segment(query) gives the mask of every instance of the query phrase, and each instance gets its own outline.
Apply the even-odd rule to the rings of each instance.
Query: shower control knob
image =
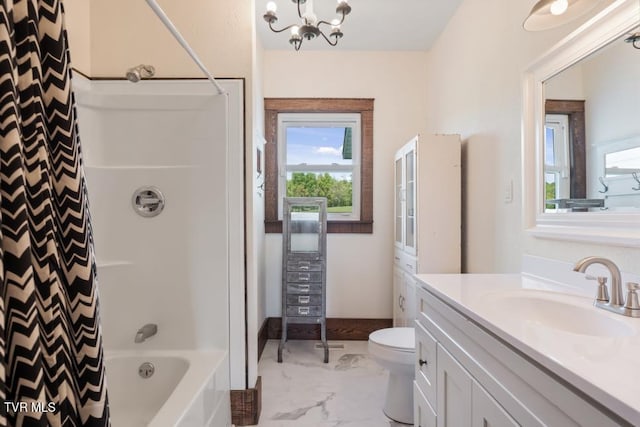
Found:
[[[419,366],[421,367],[428,364],[428,361],[423,359],[419,359]]]
[[[144,217],[153,217],[159,215],[164,208],[165,202],[164,196],[158,188],[154,187],[140,187],[134,193],[132,199],[132,205],[136,213]]]

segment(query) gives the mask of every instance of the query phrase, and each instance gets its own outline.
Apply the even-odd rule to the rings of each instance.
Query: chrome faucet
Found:
[[[581,259],[574,265],[574,271],[584,273],[589,266],[593,264],[600,264],[604,266],[609,270],[611,277],[611,298],[609,302],[610,305],[619,306],[624,306],[624,300],[622,294],[622,282],[620,270],[614,262],[606,258],[592,256]]]
[[[611,277],[611,297],[609,300],[606,286],[607,278],[586,276],[589,280],[597,280],[599,285],[598,291],[598,295],[594,304],[597,307],[628,316],[633,317],[640,317],[640,306],[638,303],[638,296],[636,292],[640,287],[637,283],[627,283],[628,290],[627,301],[625,305],[625,299],[623,295],[621,274],[619,269],[613,261],[602,257],[590,256],[579,260],[572,269],[577,272],[584,273],[589,266],[593,264],[600,264],[608,269]]]
[[[136,334],[134,339],[135,343],[140,343],[144,341],[148,338],[156,334],[157,334],[158,328],[157,324],[146,324],[138,330]]]

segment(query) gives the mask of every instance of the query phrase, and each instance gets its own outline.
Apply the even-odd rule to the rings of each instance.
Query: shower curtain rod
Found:
[[[145,0],[149,6],[163,23],[179,43],[187,52],[194,61],[216,88],[219,94],[225,93],[224,89],[219,84],[212,75],[177,29],[173,23],[166,14],[160,7],[155,0]]]

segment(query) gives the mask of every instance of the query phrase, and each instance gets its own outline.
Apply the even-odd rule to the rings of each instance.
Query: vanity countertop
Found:
[[[523,274],[418,274],[419,285],[473,321],[561,378],[630,422],[640,425],[640,318],[630,318],[593,307],[593,298],[572,288]]]

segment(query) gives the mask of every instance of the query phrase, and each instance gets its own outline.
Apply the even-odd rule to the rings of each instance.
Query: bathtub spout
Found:
[[[157,324],[146,324],[138,330],[135,336],[135,343],[142,343],[148,338],[156,334],[158,329]]]

